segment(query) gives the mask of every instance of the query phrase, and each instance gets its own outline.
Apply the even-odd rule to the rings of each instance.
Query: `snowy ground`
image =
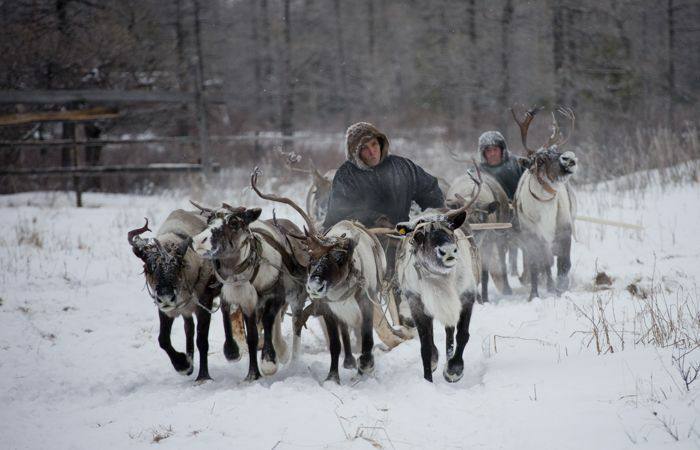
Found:
[[[141,266],[126,243],[126,232],[149,217],[157,227],[172,208],[186,206],[187,196],[85,195],[86,208],[75,209],[71,193],[33,193],[0,197],[0,345],[0,434],[3,448],[114,448],[163,446],[173,448],[491,448],[547,449],[696,448],[700,447],[699,380],[686,387],[678,368],[700,364],[700,349],[691,350],[700,339],[698,282],[700,278],[699,184],[690,182],[661,190],[655,182],[642,189],[623,191],[614,182],[580,189],[580,213],[641,224],[645,231],[631,231],[579,222],[574,246],[572,291],[558,298],[549,296],[526,303],[526,291],[512,278],[517,293],[507,297],[496,295],[493,303],[476,306],[465,356],[465,378],[450,385],[436,372],[434,385],[423,380],[417,339],[386,353],[375,348],[376,373],[353,386],[351,371],[341,369],[342,386],[319,382],[327,373],[329,357],[317,322],[303,336],[304,355],[297,367],[282,367],[276,375],[251,384],[242,381],[248,368],[246,358],[229,364],[222,355],[223,333],[220,314],[212,321],[210,371],[214,381],[199,385],[175,372],[157,343],[157,313],[144,289]],[[232,191],[223,196],[228,202],[264,205],[264,217],[271,217],[271,208],[246,192]],[[611,289],[595,290],[593,281],[596,271],[605,271],[612,279]],[[177,348],[184,349],[184,334],[178,325],[173,341]],[[302,199],[301,185],[288,187],[289,195]],[[296,219],[287,208],[278,208],[277,215]],[[673,317],[673,327],[664,326],[663,317]],[[441,353],[444,335],[437,333]],[[689,351],[679,364],[673,360]]]

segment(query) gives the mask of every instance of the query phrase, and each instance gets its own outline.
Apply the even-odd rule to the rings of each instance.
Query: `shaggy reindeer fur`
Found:
[[[442,374],[448,382],[455,382],[462,378],[463,370],[463,351],[469,338],[468,329],[479,275],[474,263],[477,258],[476,251],[460,228],[466,220],[466,211],[453,215],[425,215],[412,221],[397,224],[396,229],[404,238],[399,249],[396,269],[402,297],[409,302],[412,315],[418,331],[421,343],[421,353],[425,379],[432,382],[432,373],[437,367],[438,353],[433,341],[433,318],[445,326],[447,337],[447,355],[449,359]],[[453,349],[453,335],[457,327],[457,348]]]
[[[509,295],[513,292],[507,278],[506,254],[512,234],[510,230],[484,230],[475,232],[475,236],[482,262],[481,275],[481,301],[488,301],[488,283],[490,274],[496,286],[500,292]],[[508,223],[512,220],[508,198],[505,192],[496,179],[487,173],[482,173],[483,181],[483,187],[479,192],[478,197],[467,219],[467,223]],[[453,199],[458,195],[470,202],[476,189],[476,182],[472,176],[466,174],[457,178],[447,192],[446,198]]]
[[[576,205],[573,190],[567,183],[569,175],[555,181],[547,180],[557,193],[553,194],[544,190],[532,172],[528,171],[522,177],[517,188],[515,205],[521,232],[520,241],[525,253],[531,285],[530,300],[538,295],[538,274],[544,272],[549,290],[554,290],[550,269],[554,262],[554,256],[557,256],[557,289],[562,290],[568,288],[568,272],[571,266],[570,259],[571,240],[574,230],[574,221]]]
[[[178,372],[189,375],[193,372],[194,336],[194,328],[193,313],[197,318],[197,346],[200,357],[198,381],[209,379],[207,355],[210,314],[214,297],[218,296],[220,288],[214,277],[211,264],[201,259],[190,247],[191,237],[203,230],[207,224],[195,213],[175,209],[166,219],[158,231],[155,239],[144,240],[137,235],[146,231],[147,227],[129,232],[129,240],[135,254],[144,261],[144,271],[148,288],[159,310],[160,327],[159,344],[168,355],[174,367]],[[186,346],[186,354],[178,352],[172,347],[170,338],[173,320],[182,315],[185,322]],[[228,310],[223,310],[225,335],[224,352],[228,360],[235,360],[240,358],[239,350],[232,336]]]
[[[243,312],[246,328],[246,337],[249,353],[249,372],[245,380],[251,381],[260,378],[260,371],[267,376],[277,372],[277,362],[287,362],[289,353],[281,332],[285,304],[290,304],[295,315],[300,314],[304,299],[303,289],[290,273],[294,269],[286,266],[285,257],[291,259],[292,249],[284,236],[271,221],[258,221],[261,209],[230,208],[226,205],[218,210],[202,209],[209,217],[207,229],[194,237],[194,249],[203,257],[215,260],[219,275],[223,280],[222,296],[224,303],[239,305]],[[264,339],[260,369],[257,363],[258,329],[258,316],[262,320]],[[298,335],[294,333],[294,349],[298,352]],[[290,223],[286,223],[288,227],[294,227],[294,231],[300,231]],[[242,272],[236,273],[239,267],[246,267]],[[271,244],[267,239],[272,239],[276,244]],[[280,251],[285,253],[284,258]]]

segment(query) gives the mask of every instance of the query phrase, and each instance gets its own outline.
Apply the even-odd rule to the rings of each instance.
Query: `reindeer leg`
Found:
[[[241,355],[237,344],[233,337],[231,321],[230,308],[229,304],[222,300],[221,303],[221,307],[225,337],[225,341],[223,347],[223,352],[227,361],[238,361],[241,357]]]
[[[374,369],[374,359],[372,354],[372,350],[374,345],[373,336],[374,304],[365,294],[361,294],[358,302],[361,312],[362,319],[361,328],[361,353],[358,366],[358,374],[363,375],[372,373]]]
[[[463,352],[469,339],[469,327],[474,300],[474,293],[463,294],[462,302],[463,306],[457,326],[457,346],[453,355],[449,360],[445,367],[443,374],[444,378],[449,382],[457,382],[462,378],[464,366],[463,357]]]
[[[571,260],[570,256],[571,250],[571,233],[569,229],[568,233],[563,231],[558,243],[557,268],[557,291],[563,292],[569,289],[569,277],[568,275],[571,267]]]
[[[506,243],[497,243],[498,262],[499,266],[500,274],[503,280],[503,289],[502,294],[507,295],[512,295],[512,289],[509,283],[508,278],[508,273],[506,261]]]
[[[424,379],[430,382],[433,382],[431,365],[433,346],[429,339],[429,330],[432,329],[432,318],[428,316],[424,313],[422,305],[419,298],[412,298],[408,300],[411,308],[411,313],[417,329],[421,345],[421,357],[423,365]]]
[[[431,372],[434,372],[437,368],[439,360],[439,353],[437,348],[434,342],[434,331],[431,325],[428,330],[429,334],[428,335],[429,342],[432,348],[431,355]]]
[[[199,355],[199,372],[196,381],[200,382],[211,379],[208,370],[208,355],[209,345],[208,338],[211,318],[211,314],[207,311],[200,307],[198,307],[196,311],[197,321],[197,339],[196,337],[197,348]],[[203,303],[207,308],[211,308],[213,301],[213,297],[208,297]]]
[[[480,303],[489,302],[488,295],[488,290],[489,274],[488,269],[484,267],[481,272],[481,299]]]
[[[256,312],[254,308],[250,314],[243,313],[246,332],[246,341],[249,353],[249,370],[245,380],[248,381],[253,381],[259,379],[261,376],[260,372],[258,368],[257,359],[258,333]]]
[[[454,335],[455,327],[445,327],[446,339],[446,358],[449,359],[453,356],[454,352]]]
[[[546,263],[543,263],[541,269],[545,276],[546,280],[547,288],[548,292],[552,293],[556,292],[555,286],[554,283],[551,272],[551,265]]]
[[[331,365],[329,373],[325,381],[333,381],[340,385],[339,371],[338,373],[338,366],[340,351],[340,340],[338,334],[338,323],[336,319],[330,311],[324,311],[323,316],[328,334],[329,342],[329,348],[331,356]]]
[[[173,347],[171,343],[171,335],[173,319],[164,314],[163,312],[159,311],[160,330],[158,340],[160,346],[168,355],[175,370],[184,375],[191,375],[193,371],[192,361],[188,359],[186,353],[177,352]]]
[[[292,363],[297,362],[300,354],[301,338],[301,331],[303,327],[304,317],[304,299],[296,299],[290,303],[290,305],[292,312],[292,331],[293,335],[292,340],[292,354],[291,359]]]
[[[517,265],[518,246],[514,244],[510,244],[508,248],[508,263],[510,270],[510,275],[515,277],[519,277]]]
[[[340,330],[344,352],[344,356],[343,367],[346,369],[353,369],[357,368],[357,364],[355,359],[352,353],[351,343],[348,326],[343,323],[339,323]]]
[[[539,264],[536,259],[537,257],[535,253],[532,248],[524,249],[524,258],[526,262],[526,268],[529,273],[530,278],[530,282],[531,288],[528,300],[529,301],[536,297],[539,297],[538,287],[539,275]]]
[[[194,321],[192,317],[187,317],[183,316],[185,336],[186,340],[186,355],[189,361],[193,361],[194,353]]]
[[[263,374],[267,376],[272,375],[277,372],[277,357],[273,342],[273,329],[275,321],[284,301],[284,292],[282,284],[278,282],[278,285],[271,297],[265,300],[262,316],[262,321],[264,332],[263,336],[264,340],[261,356],[261,369]]]

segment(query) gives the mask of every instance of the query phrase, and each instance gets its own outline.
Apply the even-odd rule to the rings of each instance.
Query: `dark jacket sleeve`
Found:
[[[323,224],[324,231],[342,220],[349,219],[355,219],[366,225],[370,226],[383,214],[365,206],[367,200],[362,196],[366,195],[365,189],[358,185],[357,179],[349,174],[347,168],[341,166],[334,178],[329,203],[327,214]]]
[[[444,195],[439,186],[437,178],[429,174],[419,166],[414,163],[411,163],[414,165],[416,177],[416,191],[414,195],[414,199],[422,209],[431,208],[439,208],[445,206],[445,200]]]

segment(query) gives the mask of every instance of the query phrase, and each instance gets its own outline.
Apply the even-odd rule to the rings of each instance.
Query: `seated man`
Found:
[[[508,151],[504,137],[499,131],[487,131],[480,136],[478,142],[480,158],[480,169],[488,173],[494,177],[504,190],[510,201],[512,201],[520,178],[524,172],[524,168],[519,163],[517,157],[511,157]]]
[[[343,219],[357,220],[367,227],[382,227],[393,228],[396,223],[408,220],[412,202],[415,201],[422,209],[444,207],[444,194],[439,188],[437,179],[407,158],[389,154],[389,139],[370,123],[360,122],[349,127],[346,134],[346,152],[347,160],[337,171],[333,181],[328,210],[323,227],[327,229]],[[380,239],[386,251],[387,268],[386,279],[391,281],[395,270],[396,240]],[[399,310],[400,323],[413,326],[407,305],[400,305],[400,296],[394,284],[392,291]]]
[[[407,220],[412,201],[416,202],[422,209],[444,206],[444,196],[438,185],[438,181],[409,159],[394,155],[389,155],[389,139],[370,123],[360,122],[349,127],[346,136],[346,152],[347,160],[338,170],[333,181],[327,216],[323,225],[325,229],[344,219],[354,219],[369,227],[381,226],[392,227],[398,222]]]

